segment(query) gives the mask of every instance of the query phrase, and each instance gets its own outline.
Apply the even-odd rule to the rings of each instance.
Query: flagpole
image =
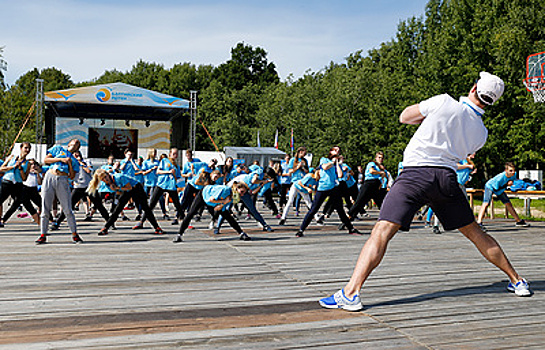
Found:
[[[293,128],[291,128],[291,137],[290,142],[292,157],[294,156],[294,137]]]

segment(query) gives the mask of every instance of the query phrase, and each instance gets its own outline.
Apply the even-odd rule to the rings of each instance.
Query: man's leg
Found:
[[[476,222],[474,222],[459,229],[459,231],[473,243],[484,257],[507,275],[512,283],[515,283],[521,279],[513,267],[500,246],[494,238],[488,234],[484,232]]]
[[[54,183],[57,177],[49,172],[47,172],[44,177],[42,184],[41,194],[42,198],[42,210],[40,216],[40,223],[41,235],[44,236],[48,233],[49,217],[50,213],[53,207],[53,203],[55,196],[55,192]]]
[[[344,290],[345,295],[350,298],[356,294],[358,294],[364,283],[373,270],[379,265],[385,254],[388,243],[392,239],[399,229],[401,225],[386,221],[378,221],[375,225],[370,236],[364,245],[361,251],[352,275]]]
[[[63,214],[65,212],[67,222],[70,229],[74,236],[77,232],[77,226],[74,214],[72,210],[72,196],[69,184],[68,177],[57,177],[57,181],[55,187],[55,192],[58,199],[62,207]]]
[[[488,202],[483,202],[480,209],[477,220],[477,223],[482,223],[483,219],[489,204]],[[492,214],[493,216],[493,213]]]
[[[513,206],[511,202],[507,202],[509,203],[505,203],[505,206],[507,210],[515,220],[515,222],[520,222],[521,220],[518,214]]]

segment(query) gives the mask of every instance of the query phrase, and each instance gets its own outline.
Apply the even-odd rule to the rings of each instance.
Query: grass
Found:
[[[531,221],[545,221],[545,217],[533,216],[528,217],[524,215],[524,200],[515,198],[512,198],[511,201],[519,216],[523,219]],[[536,211],[545,212],[545,200],[531,200],[531,213],[538,213]],[[495,218],[503,218],[505,211],[505,206],[501,201],[495,200],[494,203],[495,211],[501,209],[502,214],[495,214]],[[482,202],[481,200],[474,200],[474,207],[481,206]]]

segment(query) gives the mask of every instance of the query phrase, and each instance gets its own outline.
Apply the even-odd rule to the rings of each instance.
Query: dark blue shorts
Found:
[[[466,196],[465,196],[458,183],[455,171],[449,168],[433,167],[406,167],[401,173],[385,198],[380,211],[379,220],[384,220],[401,225],[401,230],[408,231],[415,214],[422,206],[429,204],[441,222],[445,230],[452,230],[460,228],[472,223],[475,219]]]

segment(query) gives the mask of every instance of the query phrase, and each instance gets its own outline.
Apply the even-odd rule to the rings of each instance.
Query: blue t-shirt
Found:
[[[466,169],[458,169],[457,172],[457,180],[459,184],[464,185],[469,181],[470,175],[473,169],[469,168],[464,168]],[[458,163],[462,165],[467,165],[468,161],[465,159],[461,161]]]
[[[252,191],[259,187],[260,184],[256,184],[252,183],[252,179],[257,176],[258,179],[259,177],[260,176],[256,173],[252,173],[248,174],[240,175],[240,179],[245,183],[248,185],[250,191]]]
[[[291,176],[291,183],[294,183],[299,180],[303,178],[306,174],[302,169],[298,169],[298,170],[292,173]],[[289,169],[294,169],[295,165],[295,162],[296,158],[292,158],[289,163],[288,166]],[[304,159],[298,158],[297,160],[300,162],[305,162],[306,165],[306,160]]]
[[[227,178],[225,182],[226,183],[230,182],[232,180],[237,176],[243,174],[240,170],[240,168],[234,168],[227,177]]]
[[[203,188],[203,186],[201,185],[196,184],[197,180],[198,180],[200,175],[205,172],[210,174],[213,170],[212,168],[208,167],[208,164],[204,162],[195,162],[197,163],[193,163],[193,168],[196,175],[187,182],[190,184],[194,187],[199,190]]]
[[[323,170],[323,166],[334,162],[328,158],[324,157],[320,161],[320,177],[317,190],[320,191],[326,191],[332,189],[338,185],[338,179],[335,165],[331,166],[328,170]]]
[[[192,173],[191,168],[191,167],[194,163],[198,163],[202,161],[201,160],[197,158],[193,158],[191,162],[187,162],[183,165],[182,174],[188,174]],[[195,169],[193,172],[194,175],[187,178],[185,179],[188,181],[194,177],[197,173],[197,172]]]
[[[176,172],[176,176],[170,173],[168,174],[157,174],[157,186],[165,190],[170,191],[175,191],[177,187],[176,186],[176,178],[180,178],[180,171],[179,167],[171,162],[169,158],[163,158],[159,163],[158,170],[166,171],[170,171],[175,168]]]
[[[386,189],[388,187],[389,177],[390,175],[386,169],[383,171],[385,172],[385,176],[381,178],[381,187],[382,189]]]
[[[18,168],[13,168],[5,173],[3,177],[4,182],[5,181],[9,181],[15,183],[22,183],[23,181],[20,173],[20,169]],[[14,166],[17,161],[19,158],[19,156],[15,156],[11,158],[12,159],[8,162],[7,166]],[[26,171],[28,167],[28,161],[25,159],[21,164],[20,166],[24,173]]]
[[[269,181],[269,182],[264,183],[262,187],[258,193],[259,196],[263,196],[267,190],[271,189],[272,185],[273,185],[273,181]]]
[[[116,173],[112,175],[113,180],[114,184],[120,188],[121,188],[129,184],[133,187],[140,183],[138,181],[135,177],[120,173]],[[120,190],[123,191],[125,190]]]
[[[50,154],[54,158],[71,158],[71,162],[73,170],[75,173],[79,172],[80,166],[79,168],[79,163],[68,150],[63,147],[59,145],[56,145],[47,150],[47,154]],[[69,173],[69,165],[62,162],[56,162],[51,164],[50,163],[50,168],[65,173]]]
[[[144,185],[147,187],[152,187],[156,186],[157,182],[157,175],[156,170],[159,164],[159,161],[155,159],[148,159],[144,161],[142,168],[143,172],[148,170],[153,169],[152,171],[144,175]]]
[[[303,187],[301,186],[303,185],[307,187],[316,188],[316,187],[318,183],[312,176],[310,173],[305,175],[302,179],[295,183],[294,186],[299,190],[305,193],[309,193],[309,191]]]
[[[365,172],[365,176],[364,180],[381,180],[382,176],[379,174],[372,174],[371,171],[373,169],[376,171],[383,171],[379,167],[375,162],[369,162],[366,167]]]
[[[494,194],[498,195],[502,194],[505,190],[509,181],[513,181],[518,178],[517,177],[517,173],[516,173],[511,177],[507,177],[505,172],[502,172],[486,182],[485,186],[485,190],[487,188],[491,190]]]
[[[284,184],[291,184],[291,176],[289,175],[285,176],[279,176],[279,182],[281,185]],[[282,160],[280,165],[281,167],[282,174],[287,174],[289,170],[289,162],[287,162],[284,160]]]
[[[209,185],[205,186],[202,192],[203,199],[208,206],[216,207],[221,204],[209,202],[211,200],[223,200],[232,195],[232,191],[229,186],[221,185]],[[226,210],[228,208],[228,204],[223,206],[222,211]]]
[[[0,165],[1,167],[4,163],[4,160],[0,159]],[[3,173],[0,173],[0,179],[2,179],[3,175]]]
[[[108,186],[103,182],[101,181],[99,186],[97,190],[99,193],[104,192],[108,192],[110,193],[115,192]],[[105,170],[110,174],[116,173],[115,172],[115,171],[113,165],[106,164],[100,167]]]
[[[120,164],[123,169],[122,168],[122,173],[133,177],[136,177],[135,173],[141,170],[136,162],[132,159],[128,162],[125,158]]]
[[[345,181],[348,188],[350,188],[356,184],[356,181],[350,172],[351,170],[351,168],[347,165],[342,163],[341,168],[343,171],[343,177],[341,180],[341,181]]]

